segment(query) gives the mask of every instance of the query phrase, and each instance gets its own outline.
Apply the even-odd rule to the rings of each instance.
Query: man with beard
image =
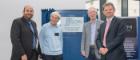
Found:
[[[36,23],[32,20],[31,19],[33,15],[34,12],[32,6],[30,5],[25,5],[24,8],[23,12],[23,16],[14,20],[11,27],[11,32],[10,34],[12,46],[12,51],[11,60],[36,60],[38,59],[38,55],[36,50],[37,40],[37,34],[38,36],[37,32]]]

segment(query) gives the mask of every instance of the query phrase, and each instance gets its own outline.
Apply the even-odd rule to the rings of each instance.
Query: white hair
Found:
[[[91,6],[91,7],[88,8],[88,11],[93,11],[97,12],[97,9],[96,8]]]
[[[59,20],[61,16],[59,12],[55,11],[51,13],[50,16],[52,17],[54,15],[58,16]]]

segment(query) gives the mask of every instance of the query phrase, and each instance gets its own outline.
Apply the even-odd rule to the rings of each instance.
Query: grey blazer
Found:
[[[90,22],[86,22],[83,27],[83,25],[82,40],[81,40],[81,51],[85,51],[85,53],[87,57],[89,55],[89,49],[90,49],[90,40],[91,40],[91,23]],[[96,40],[98,34],[98,30],[100,28],[101,23],[103,23],[103,21],[100,20],[98,20],[96,22],[97,25],[96,25],[96,33],[95,33],[96,35],[95,35],[95,40]],[[100,58],[100,55],[98,54],[98,49],[95,47],[95,54],[97,58]],[[96,45],[95,46],[96,46]]]

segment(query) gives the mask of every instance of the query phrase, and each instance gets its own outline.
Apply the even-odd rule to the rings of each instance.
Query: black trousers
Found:
[[[94,47],[90,47],[89,55],[87,59],[85,60],[97,60],[95,53],[95,51]]]
[[[43,53],[43,60],[63,60],[63,55],[44,55]]]
[[[38,54],[36,50],[32,50],[31,54],[32,55],[28,57],[28,60],[38,60]]]

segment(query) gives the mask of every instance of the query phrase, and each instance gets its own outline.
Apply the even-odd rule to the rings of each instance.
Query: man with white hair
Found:
[[[62,49],[63,51],[63,43],[62,32],[59,25],[57,24],[60,18],[60,16],[59,12],[55,11],[56,12],[52,12],[50,18],[50,22],[47,23],[43,25],[43,26],[39,35],[39,41],[41,49],[41,53],[43,54],[43,60],[63,60],[62,56],[63,52]]]
[[[88,11],[87,14],[88,12],[89,22],[86,22],[84,25],[82,34],[81,47],[81,51],[82,57],[83,55],[86,59],[87,57],[87,60],[96,60],[100,58],[100,54],[99,56],[98,51],[96,47],[95,41],[97,37],[98,31],[97,30],[99,29],[101,22],[102,24],[101,20],[97,20],[96,18],[97,12],[96,8],[92,7],[91,7],[87,9],[89,10]]]

